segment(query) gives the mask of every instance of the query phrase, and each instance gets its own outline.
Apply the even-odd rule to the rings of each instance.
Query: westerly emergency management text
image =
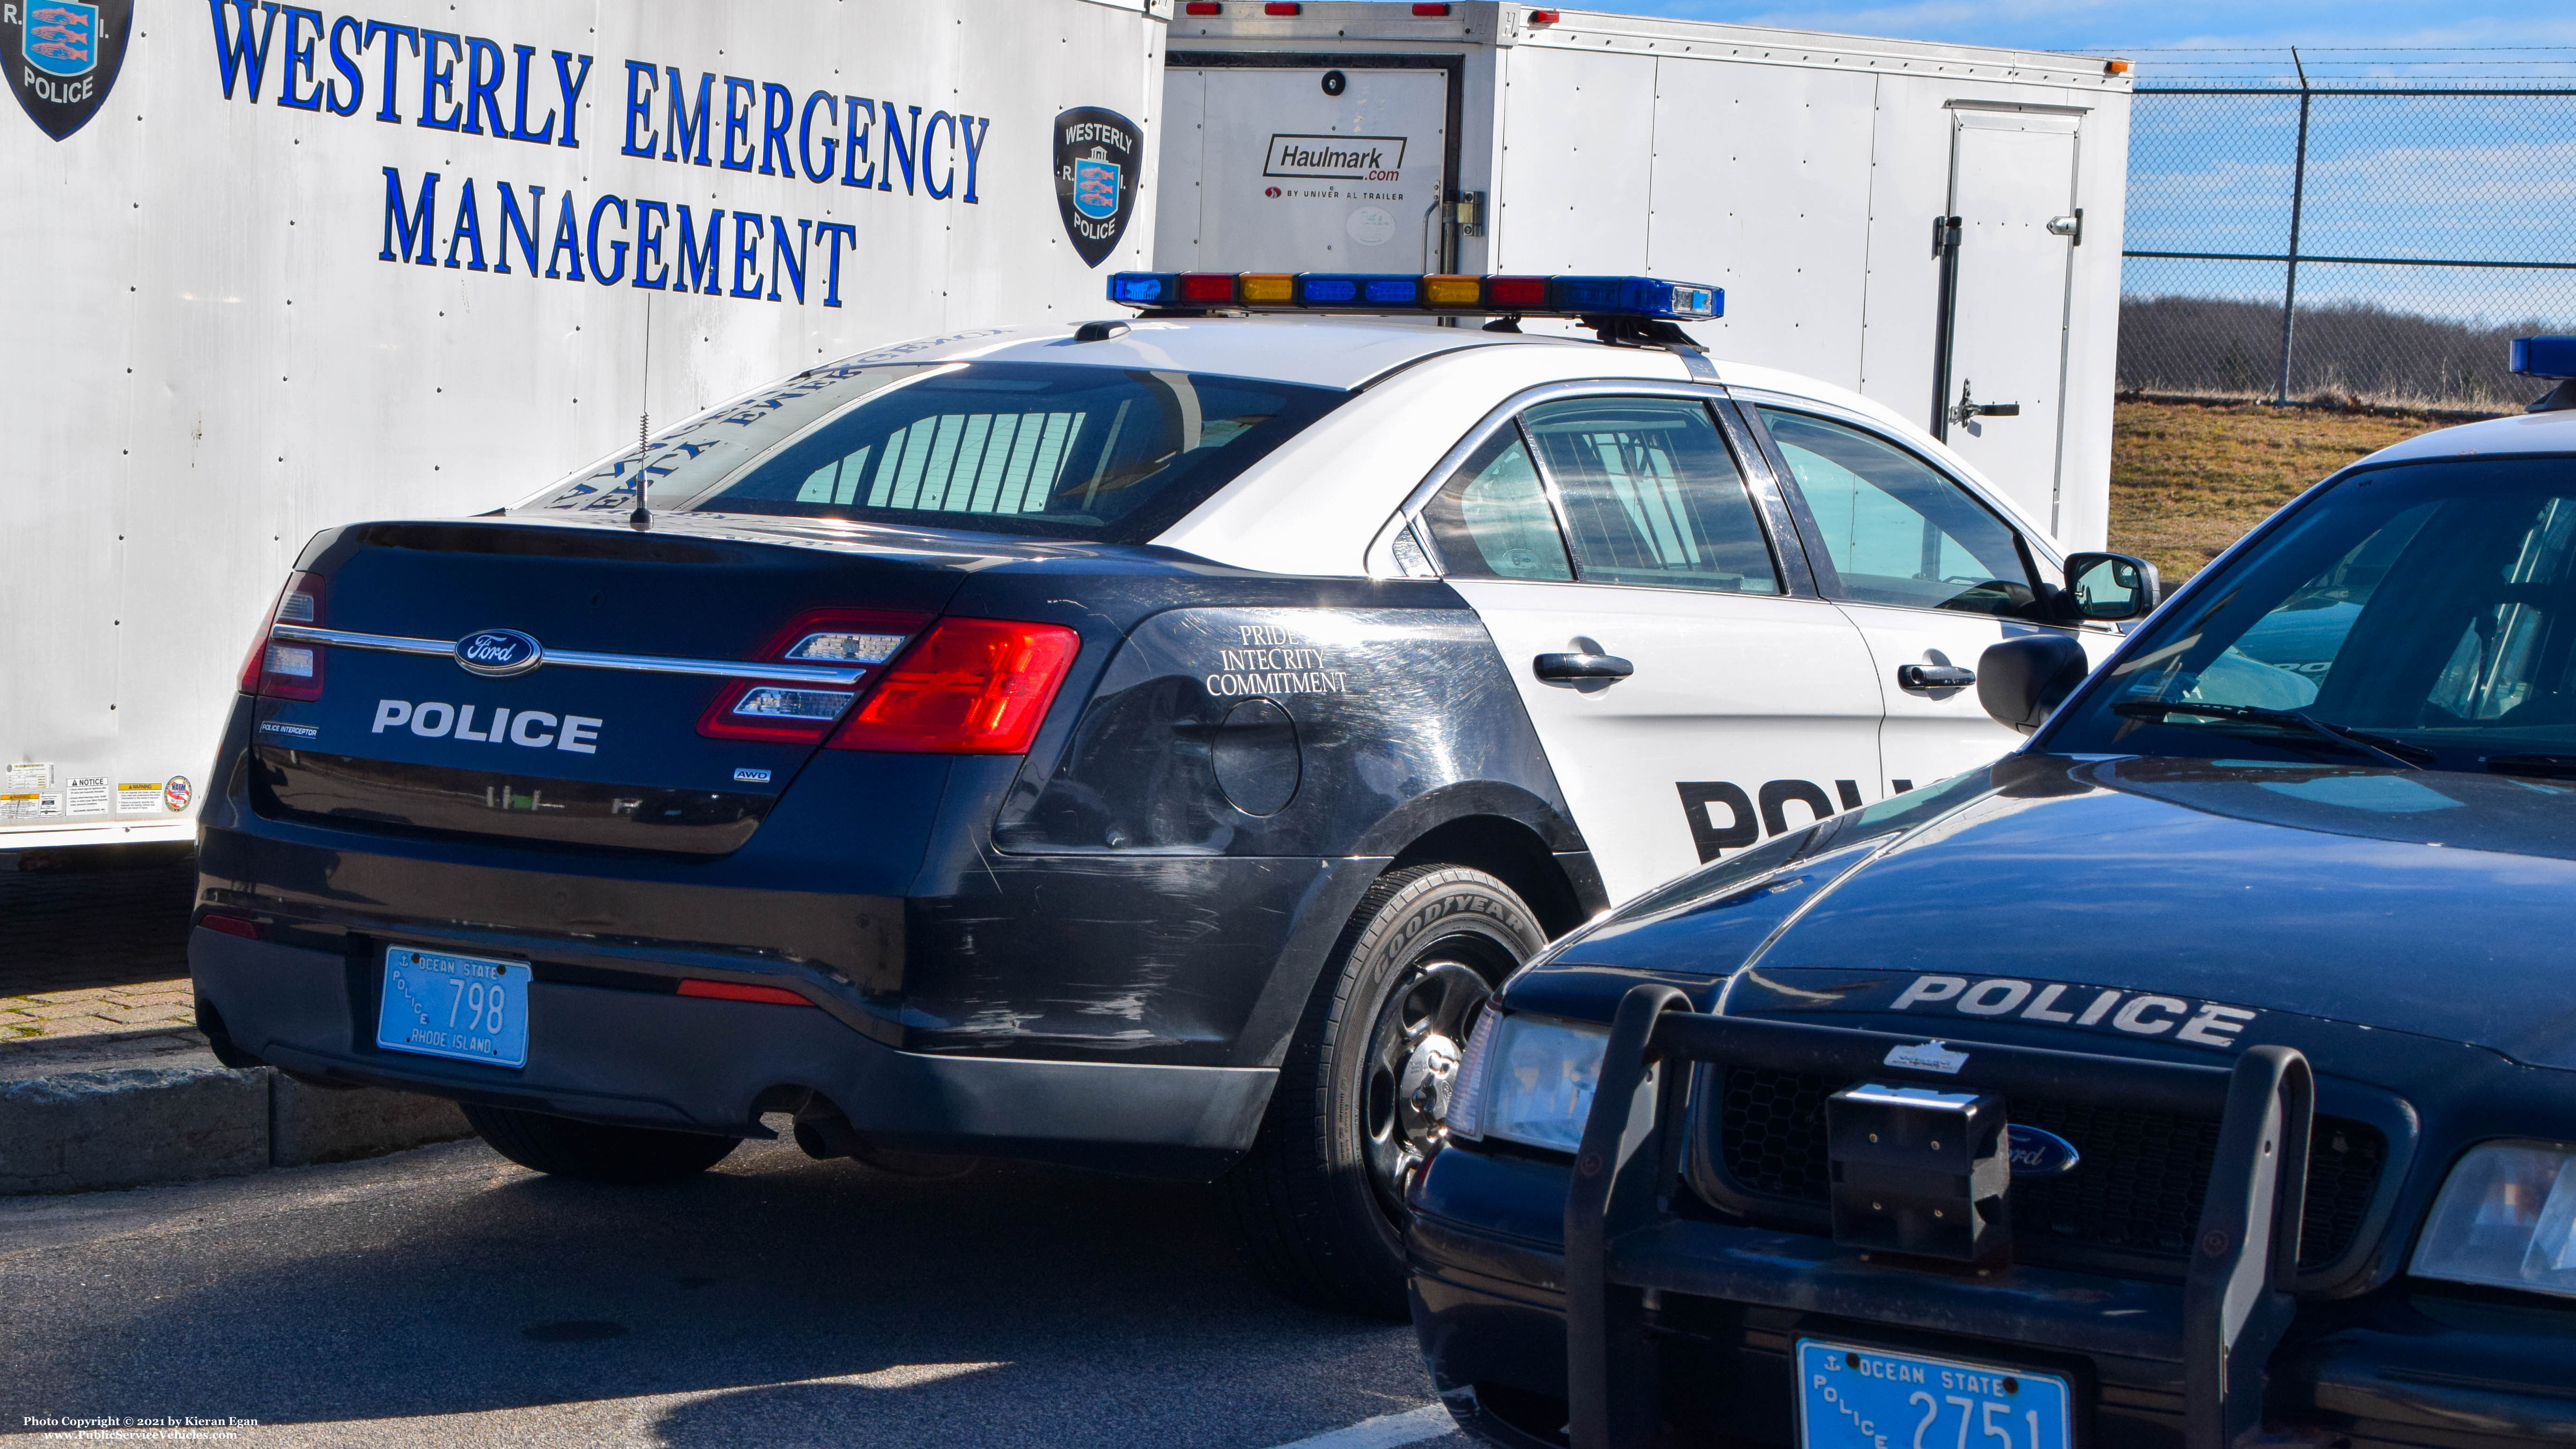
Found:
[[[1146,265],[1166,17],[1142,0],[770,0],[758,6],[577,4],[570,0],[382,0],[352,11],[254,0],[0,0],[0,38],[16,104],[0,103],[0,172],[30,225],[0,230],[0,269],[22,280],[0,378],[26,426],[0,490],[0,669],[0,850],[189,838],[248,638],[314,532],[363,517],[455,517],[504,506],[625,447],[647,413],[656,430],[814,364],[976,327],[1096,315],[1103,272]],[[1075,113],[1135,141],[1091,162],[1085,203],[1113,215],[1075,245],[1060,179],[1059,121]]]

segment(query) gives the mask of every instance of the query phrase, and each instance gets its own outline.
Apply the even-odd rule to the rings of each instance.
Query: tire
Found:
[[[693,1176],[715,1165],[739,1146],[739,1139],[706,1134],[597,1124],[523,1110],[460,1103],[464,1116],[485,1142],[508,1159],[535,1171],[584,1181],[623,1185],[663,1184]]]
[[[1474,869],[1430,864],[1393,871],[1376,883],[1358,905],[1301,1016],[1254,1148],[1223,1182],[1241,1242],[1255,1270],[1285,1295],[1312,1306],[1398,1320],[1407,1316],[1403,1188],[1424,1157],[1438,1146],[1459,1048],[1495,985],[1543,946],[1548,936],[1528,906],[1503,881]]]

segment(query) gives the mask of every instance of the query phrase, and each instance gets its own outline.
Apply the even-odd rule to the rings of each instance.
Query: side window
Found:
[[[1802,495],[1839,583],[1834,596],[1857,602],[2012,616],[2026,616],[2035,606],[2035,590],[2012,529],[1964,490],[1909,453],[1858,429],[1799,413],[1759,409]]]
[[[1575,398],[1533,406],[1524,416],[1525,425],[1559,491],[1578,574],[1588,582],[1769,594],[1782,592],[1770,551],[1741,475],[1706,405],[1683,398]]]
[[[1569,582],[1573,576],[1558,528],[1536,469],[1516,427],[1504,427],[1467,460],[1424,508],[1422,515],[1440,546],[1447,572],[1453,576]]]

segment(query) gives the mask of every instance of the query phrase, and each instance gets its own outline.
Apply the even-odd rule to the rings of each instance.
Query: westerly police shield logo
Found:
[[[1054,123],[1055,182],[1062,218],[1071,242],[1088,267],[1098,267],[1117,245],[1133,213],[1143,152],[1142,128],[1116,112],[1086,106],[1062,113]]]
[[[133,0],[0,0],[0,62],[5,62],[10,89],[36,126],[58,141],[69,137],[90,119],[104,101],[118,76],[131,28]]]

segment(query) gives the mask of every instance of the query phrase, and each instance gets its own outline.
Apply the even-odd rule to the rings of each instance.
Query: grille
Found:
[[[2016,1181],[2010,1192],[2016,1243],[2028,1245],[2052,1241],[2144,1257],[2184,1260],[2197,1228],[2219,1136],[2219,1122],[2136,1109],[2051,1102],[2008,1104],[2009,1119],[2052,1132],[2076,1146],[2084,1165],[2066,1178]],[[1746,1195],[1822,1206],[1829,1198],[1825,1100],[1842,1085],[1819,1076],[1741,1067],[1725,1069],[1718,1158],[1730,1183]],[[2385,1162],[2387,1141],[2379,1130],[2359,1121],[2320,1115],[2314,1121],[2300,1256],[2302,1268],[2314,1269],[2338,1261],[2355,1243]]]

